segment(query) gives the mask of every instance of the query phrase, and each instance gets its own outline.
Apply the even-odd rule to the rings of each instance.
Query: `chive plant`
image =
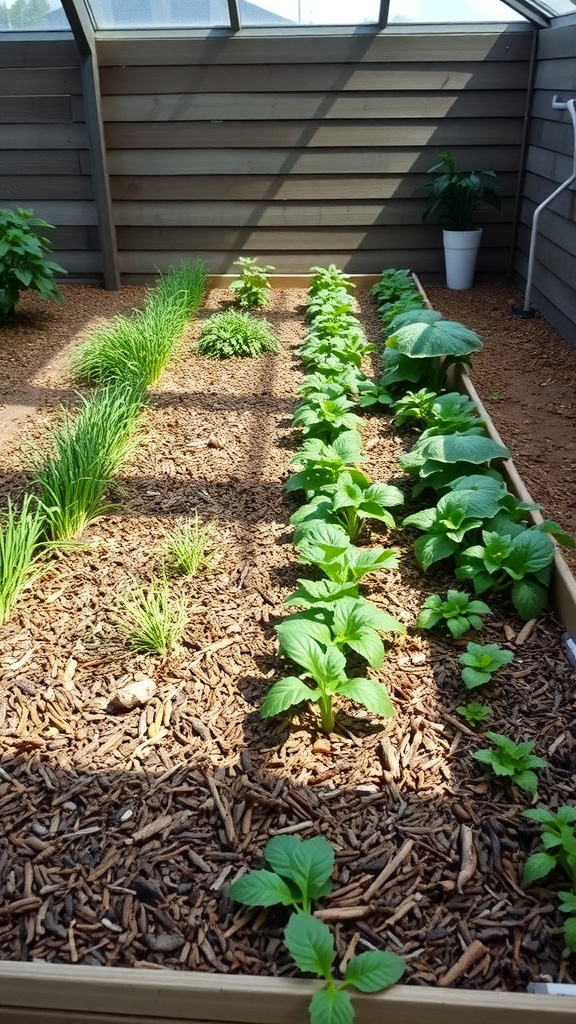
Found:
[[[44,568],[39,560],[41,535],[43,526],[43,516],[42,509],[34,495],[27,493],[18,509],[8,497],[7,510],[0,517],[0,625],[7,621],[11,608],[24,590],[34,582],[42,572]]]
[[[119,599],[119,613],[117,617],[117,625],[124,637],[127,648],[136,653],[166,655],[178,644],[185,630],[188,618],[185,598],[173,595],[165,578],[160,578],[152,581],[149,586],[135,586]]]
[[[51,449],[46,456],[37,451],[32,457],[33,478],[43,512],[45,538],[50,541],[66,542],[79,536],[91,521],[111,508],[104,497],[115,473],[135,446],[134,432],[144,403],[144,389],[138,382],[101,387],[91,398],[81,397],[79,412],[74,415],[64,409],[61,423],[52,431]]]

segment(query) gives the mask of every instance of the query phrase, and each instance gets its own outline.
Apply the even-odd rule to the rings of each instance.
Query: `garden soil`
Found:
[[[377,674],[392,696],[396,714],[388,722],[342,704],[334,735],[320,735],[313,711],[278,721],[261,721],[258,708],[270,682],[282,672],[272,627],[285,612],[283,601],[307,570],[296,563],[288,521],[296,502],[282,491],[297,439],[289,424],[300,370],[293,349],[304,335],[303,292],[277,290],[266,314],[283,343],[279,355],[216,364],[193,354],[199,324],[190,325],[177,358],[153,390],[137,447],[111,495],[118,507],[89,527],[80,545],[54,555],[47,573],[19,603],[0,632],[0,882],[0,957],[8,959],[260,974],[295,975],[282,944],[282,914],[239,907],[226,896],[227,886],[244,870],[262,865],[262,851],[271,834],[324,835],[336,849],[335,887],[319,913],[333,925],[340,962],[366,948],[390,948],[406,957],[408,984],[523,991],[530,980],[576,981],[574,959],[563,957],[562,924],[554,896],[562,881],[524,888],[521,867],[537,840],[534,826],[521,815],[529,800],[489,779],[471,755],[484,743],[455,716],[462,694],[457,660],[464,644],[412,629],[422,599],[451,583],[445,572],[418,573],[411,557],[412,532],[373,531],[366,540],[399,548],[401,569],[367,577],[366,594],[407,626],[406,636],[389,637],[387,660]],[[515,295],[500,285],[457,294],[430,285],[430,299],[443,313],[481,332],[486,348],[476,359],[473,378],[534,497],[568,530],[576,530],[574,404],[576,356],[542,320],[514,321],[506,312]],[[144,291],[133,286],[115,294],[84,286],[66,286],[62,308],[24,295],[21,314],[2,334],[0,469],[3,490],[17,498],[27,484],[30,446],[44,445],[59,406],[77,390],[69,374],[70,351],[104,318],[142,304]],[[539,802],[552,806],[574,801],[576,678],[562,650],[561,628],[552,615],[524,625],[506,604],[491,603],[494,613],[481,638],[506,644],[516,656],[481,694],[492,707],[491,729],[534,742],[550,765],[540,773]],[[158,550],[175,519],[195,512],[214,523],[222,553],[212,573],[170,582],[175,594],[186,596],[190,619],[180,647],[166,658],[128,654],[117,626],[118,596],[150,580],[161,567]],[[395,432],[386,416],[365,417],[366,470],[376,479],[401,483],[397,455],[413,443],[409,431]],[[146,683],[155,692],[143,706],[124,711],[114,696],[130,682]],[[362,323],[375,342],[381,334],[370,298],[362,295]],[[211,292],[202,317],[230,302],[226,291]]]

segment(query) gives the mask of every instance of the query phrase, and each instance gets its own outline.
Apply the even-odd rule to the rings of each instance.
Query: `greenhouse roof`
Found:
[[[417,25],[475,25],[530,21],[544,27],[555,16],[576,12],[576,0],[358,0],[353,4],[348,0],[210,0],[0,0],[0,31],[66,31],[77,16],[86,20],[93,31],[98,32],[168,29],[186,30],[211,29],[323,27],[361,25],[382,29],[388,26]]]

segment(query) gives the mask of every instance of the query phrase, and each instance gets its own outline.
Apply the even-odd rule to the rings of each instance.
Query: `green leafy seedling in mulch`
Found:
[[[471,599],[466,593],[450,589],[445,600],[438,594],[428,597],[425,601],[416,621],[416,628],[430,629],[442,623],[446,626],[454,638],[459,638],[472,629],[479,630],[484,626],[483,617],[492,613],[488,606],[482,601]]]
[[[300,427],[304,438],[316,437],[330,444],[342,433],[353,430],[362,425],[362,418],[352,411],[356,403],[343,394],[337,397],[319,396],[317,400],[308,397],[301,402],[297,408],[292,420],[292,426]]]
[[[67,271],[57,263],[46,258],[51,250],[50,240],[36,233],[35,228],[50,229],[54,226],[42,219],[34,217],[33,210],[18,208],[12,209],[0,209],[0,319],[7,319],[14,315],[21,291],[28,289],[35,291],[42,297],[62,302],[63,298],[54,282],[55,275],[66,275]]]
[[[268,907],[280,904],[306,914],[310,913],[314,902],[328,895],[333,888],[332,875],[334,864],[334,850],[324,837],[319,836],[304,840],[295,835],[282,835],[271,838],[264,849],[264,859],[271,868],[252,871],[238,878],[228,889],[228,894],[232,899],[250,906]]]
[[[166,655],[177,646],[185,630],[188,619],[186,601],[183,596],[174,596],[171,592],[168,582],[164,577],[153,581],[147,586],[135,586],[118,599],[119,611],[116,621],[119,632],[123,635],[127,649],[136,653]]]
[[[548,763],[546,759],[533,754],[534,743],[529,741],[518,744],[503,735],[487,731],[486,736],[493,744],[493,748],[481,749],[473,754],[474,758],[489,767],[495,776],[506,779],[533,798],[536,793],[538,780],[534,769],[546,767]]]
[[[336,980],[334,976],[336,953],[333,937],[328,926],[317,918],[308,914],[295,914],[290,919],[284,931],[284,940],[289,953],[295,964],[302,972],[315,975],[325,980],[325,985],[314,994],[310,1003],[310,1024],[352,1024],[355,1016],[354,1008],[347,989],[352,988],[365,993],[373,993],[387,989],[400,980],[405,970],[405,961],[395,953],[377,950],[371,950],[352,957],[347,963],[342,981]]]
[[[224,311],[215,313],[205,322],[201,329],[198,345],[199,354],[210,358],[223,359],[235,357],[252,357],[267,353],[273,353],[279,350],[279,342],[270,324],[265,320],[257,319],[248,312],[234,309],[229,309]]]
[[[497,644],[478,644],[470,641],[467,646],[466,652],[459,656],[459,661],[462,666],[461,677],[463,682],[467,689],[474,689],[490,682],[494,673],[502,667],[511,663],[514,659],[514,653],[502,648]]]
[[[415,496],[428,488],[439,491],[449,488],[454,480],[466,475],[478,474],[480,465],[487,466],[495,460],[505,460],[511,457],[509,450],[491,439],[473,432],[431,436],[419,439],[410,451],[400,457],[399,461],[404,471],[419,478],[413,492]]]
[[[340,474],[346,472],[350,473],[355,482],[367,485],[372,481],[357,468],[366,460],[362,452],[363,444],[361,435],[356,430],[348,430],[338,435],[330,445],[320,438],[306,438],[291,461],[299,470],[290,476],[284,486],[286,492],[304,490],[309,497],[319,492],[321,488],[335,484]]]
[[[393,529],[396,522],[388,509],[403,504],[404,496],[396,486],[380,483],[362,483],[351,472],[341,472],[335,484],[327,486],[308,503],[302,506],[291,517],[290,522],[299,526],[295,536],[295,541],[307,532],[314,531],[318,522],[338,524],[342,525],[351,541],[356,542],[363,532],[368,520],[376,520]]]
[[[215,528],[213,523],[204,523],[195,511],[193,516],[180,520],[166,537],[160,549],[160,554],[169,571],[175,575],[194,576],[213,569],[221,553],[221,548],[215,540]]]
[[[485,423],[478,417],[475,403],[462,394],[451,392],[440,395],[429,389],[423,388],[416,392],[410,392],[394,402],[395,422],[399,425],[411,422],[424,428],[421,437],[472,431],[479,434],[486,433]]]
[[[327,733],[333,732],[335,724],[334,698],[344,697],[363,706],[369,711],[385,718],[393,716],[393,707],[387,691],[383,684],[376,680],[360,677],[349,678],[346,674],[346,657],[333,643],[325,645],[307,634],[301,629],[282,636],[282,643],[284,654],[304,670],[299,676],[287,676],[275,681],[264,699],[261,709],[261,716],[265,718],[276,716],[304,702],[312,702],[318,705],[322,730]]]
[[[455,710],[469,725],[474,726],[484,723],[491,714],[492,708],[476,701],[472,701],[465,705],[459,705]]]
[[[300,553],[298,562],[317,566],[331,581],[341,584],[357,584],[366,574],[383,569],[396,569],[398,565],[398,557],[395,551],[378,547],[372,548],[360,548],[353,545],[343,527],[321,522],[315,528],[313,533],[306,533],[294,540],[294,545]]]
[[[269,275],[274,272],[274,266],[258,266],[258,258],[240,257],[233,264],[240,268],[241,273],[239,278],[231,283],[229,287],[239,305],[245,309],[260,308],[268,304],[271,285]]]
[[[553,811],[546,808],[535,808],[525,811],[523,815],[541,826],[543,851],[532,854],[527,860],[524,869],[524,881],[529,883],[548,876],[554,869],[559,869],[576,887],[576,806],[564,805]]]
[[[36,497],[31,494],[25,494],[20,507],[15,506],[9,497],[6,510],[0,514],[0,625],[7,621],[11,608],[21,595],[46,569],[39,560],[41,549],[41,542],[44,523],[43,510]]]
[[[355,299],[343,286],[329,291],[321,291],[310,298],[306,308],[307,315],[312,319],[322,314],[339,315],[348,315],[352,313],[355,307]]]
[[[576,892],[559,891],[558,895],[561,901],[559,905],[559,909],[564,915],[569,915],[564,924],[564,939],[566,948],[572,952],[576,952]]]
[[[350,276],[338,268],[334,264],[330,264],[328,268],[314,266],[310,268],[310,272],[313,276],[308,291],[309,296],[313,297],[321,293],[327,293],[343,289],[347,291],[351,291],[355,289],[356,285],[351,281]]]

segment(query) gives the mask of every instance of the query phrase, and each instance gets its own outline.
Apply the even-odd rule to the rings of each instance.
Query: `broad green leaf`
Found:
[[[359,464],[365,460],[365,456],[362,454],[363,446],[363,439],[358,431],[353,430],[341,433],[334,441],[331,447],[342,464]]]
[[[333,937],[327,925],[309,914],[295,914],[290,918],[284,932],[284,940],[289,953],[298,968],[304,972],[309,972],[327,979],[331,976],[332,965],[336,956]]]
[[[524,883],[530,883],[547,876],[556,868],[556,858],[545,852],[539,852],[533,854],[528,858],[524,867],[523,877]]]
[[[459,323],[441,319],[431,323],[421,322],[408,324],[396,330],[394,334],[396,347],[399,352],[412,358],[424,358],[439,357],[447,355],[465,355],[482,349],[482,341],[477,334]]]
[[[488,672],[483,672],[466,666],[461,673],[461,677],[467,689],[473,689],[484,685],[490,681],[492,675]]]
[[[344,597],[358,598],[358,588],[352,583],[340,583],[325,579],[317,581],[305,579],[299,579],[300,587],[285,599],[284,604],[312,607],[317,604],[330,604]]]
[[[479,464],[496,459],[507,459],[511,457],[510,452],[506,448],[487,437],[472,435],[450,434],[452,435],[440,435],[425,439],[418,447],[419,456],[424,460],[442,463],[456,463],[461,461],[466,463]]]
[[[538,782],[536,774],[530,770],[523,771],[514,771],[512,778],[514,784],[532,797],[536,794]]]
[[[572,952],[576,952],[576,917],[569,917],[564,924],[564,940],[567,948]]]
[[[385,718],[392,717],[394,713],[394,709],[388,693],[383,684],[375,680],[360,678],[353,678],[339,684],[337,692],[342,695],[364,706],[369,711]]]
[[[320,688],[329,692],[334,692],[341,680],[345,679],[346,659],[343,653],[331,643],[325,651],[316,643],[316,649],[312,654],[310,671]]]
[[[289,906],[293,904],[294,898],[291,891],[285,882],[276,873],[265,870],[256,870],[241,877],[229,887],[228,894],[232,899],[250,906],[258,906],[269,907],[278,904]]]
[[[371,626],[360,626],[355,630],[353,634],[348,636],[346,640],[348,646],[366,660],[371,667],[378,668],[381,666],[385,656],[385,651],[383,643],[378,633]]]
[[[348,993],[340,988],[322,988],[313,995],[309,1008],[310,1024],[352,1024],[354,1017],[354,1009]]]
[[[334,850],[323,837],[317,836],[294,846],[291,855],[291,872],[289,877],[298,885],[305,898],[314,900],[326,894],[326,885],[331,879],[335,860]]]
[[[414,552],[416,560],[423,570],[425,571],[433,564],[451,556],[456,551],[457,545],[454,541],[445,536],[432,534],[430,535],[426,534],[415,541],[414,546]]]
[[[281,649],[286,654],[296,660],[289,652],[294,649],[294,645],[299,643],[303,635],[307,636],[324,645],[328,645],[331,641],[332,637],[331,631],[328,626],[323,623],[313,619],[289,617],[274,627],[279,639]]]
[[[314,676],[316,676],[315,667],[318,655],[322,653],[322,648],[319,643],[302,628],[293,628],[291,624],[283,623],[287,628],[283,630],[281,638],[282,649],[284,654]],[[327,643],[331,640],[329,635]]]
[[[555,551],[553,543],[549,535],[536,530],[528,529],[514,538],[510,554],[506,560],[506,570],[517,573],[517,578],[521,578],[528,573],[539,571],[552,563]]]
[[[375,548],[369,549],[362,549],[351,546],[348,552],[348,558],[355,580],[359,580],[365,575],[373,571],[384,569],[392,570],[398,568],[398,556],[396,552],[390,549]]]
[[[511,596],[514,606],[522,618],[527,621],[533,618],[537,618],[546,612],[548,605],[548,590],[534,581],[529,579],[522,579],[514,582],[511,592]]]
[[[267,862],[273,869],[278,874],[286,878],[292,879],[292,858],[294,849],[304,841],[299,837],[294,835],[282,835],[272,837],[268,842],[264,850],[264,856]]]
[[[373,483],[364,492],[364,501],[373,501],[385,507],[395,507],[404,504],[404,496],[401,490],[395,486],[381,483]]]
[[[347,965],[344,977],[345,982],[353,986],[360,991],[370,993],[385,990],[397,982],[405,972],[406,966],[405,961],[399,956],[392,952],[373,950],[354,956]]]
[[[262,704],[260,713],[263,718],[272,717],[305,700],[317,700],[318,691],[313,690],[297,677],[284,677],[274,683],[266,695]]]
[[[560,911],[564,913],[576,914],[576,892],[560,891],[557,894],[561,901],[559,905]]]

